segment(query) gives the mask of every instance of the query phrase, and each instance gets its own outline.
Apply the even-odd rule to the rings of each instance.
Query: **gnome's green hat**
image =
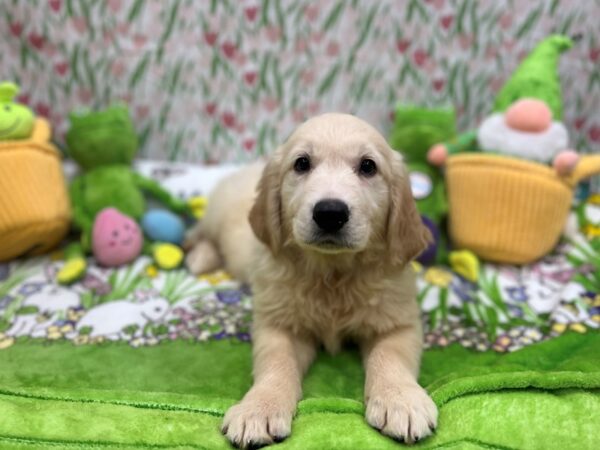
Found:
[[[560,82],[558,72],[558,60],[561,53],[571,47],[573,43],[570,38],[562,35],[553,35],[540,42],[536,47],[522,62],[497,95],[494,107],[495,111],[503,112],[515,101],[524,98],[535,98],[543,101],[551,108],[554,120],[560,120],[562,115],[562,103]]]

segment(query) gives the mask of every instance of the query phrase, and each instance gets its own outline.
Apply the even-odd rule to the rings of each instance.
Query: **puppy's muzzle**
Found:
[[[342,229],[349,219],[350,213],[347,204],[342,201],[335,199],[325,199],[316,203],[313,209],[313,219],[319,228],[321,230],[326,233],[335,233]]]

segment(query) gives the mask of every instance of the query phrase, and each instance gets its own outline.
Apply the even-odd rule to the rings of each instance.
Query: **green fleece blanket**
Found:
[[[251,353],[249,344],[230,339],[199,344],[177,340],[152,347],[134,348],[122,343],[106,343],[78,347],[66,342],[47,343],[26,339],[0,353],[0,448],[190,448],[209,449],[230,448],[218,428],[225,410],[242,396],[251,383]],[[600,413],[600,333],[590,332],[584,334],[569,334],[508,354],[472,352],[456,345],[426,351],[420,378],[440,408],[439,427],[435,436],[419,444],[417,448],[494,448],[587,449],[597,448]],[[337,356],[320,355],[304,382],[305,397],[300,403],[291,438],[277,446],[282,449],[376,449],[399,448],[400,444],[381,436],[363,420],[362,390],[363,376],[357,352],[348,350]]]
[[[0,265],[0,448],[229,448],[218,430],[224,411],[242,396],[251,384],[250,333],[252,302],[250,291],[220,271],[197,278],[183,270],[161,271],[145,256],[118,270],[102,268],[90,260],[86,277],[68,287],[56,285],[56,275],[64,263],[59,253],[44,258],[29,258]],[[600,246],[561,244],[553,253],[527,267],[486,265],[459,273],[440,267],[418,267],[418,300],[423,311],[426,349],[421,379],[440,407],[440,426],[436,435],[417,446],[424,448],[598,448],[600,409],[600,337]],[[305,380],[305,396],[293,425],[293,436],[278,447],[306,449],[381,449],[402,447],[369,428],[363,418],[362,392],[363,376],[357,355],[350,350],[334,358],[322,355]],[[186,188],[206,194],[212,171],[156,163],[137,168],[178,195]]]

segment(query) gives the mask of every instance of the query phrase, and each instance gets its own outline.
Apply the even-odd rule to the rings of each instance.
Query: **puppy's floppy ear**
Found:
[[[254,233],[259,240],[269,247],[274,254],[278,252],[282,244],[281,200],[280,190],[281,186],[280,164],[281,162],[281,150],[277,150],[269,160],[263,171],[262,175],[257,188],[257,196],[249,215],[249,221]]]
[[[390,182],[390,206],[387,227],[387,237],[390,259],[393,264],[406,264],[423,252],[433,240],[430,231],[423,223],[412,194],[408,171],[402,161],[401,155],[394,151],[394,156],[392,160],[392,178]]]

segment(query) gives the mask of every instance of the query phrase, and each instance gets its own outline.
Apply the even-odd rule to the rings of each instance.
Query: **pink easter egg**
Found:
[[[92,249],[94,256],[99,263],[105,266],[117,266],[131,262],[141,253],[143,238],[140,228],[134,220],[118,211],[116,208],[105,208],[97,214],[93,227],[92,234]]]

